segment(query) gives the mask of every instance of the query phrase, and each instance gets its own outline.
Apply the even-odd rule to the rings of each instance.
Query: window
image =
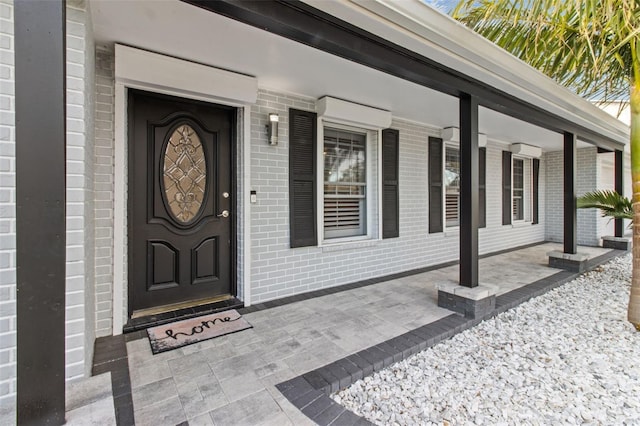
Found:
[[[399,163],[400,135],[398,130],[386,128],[391,122],[391,114],[379,110],[334,99],[330,102],[319,103],[318,108],[327,117],[337,117],[329,111],[339,105],[337,113],[350,112],[350,124],[343,124],[339,117],[329,121],[313,112],[289,109],[289,208],[290,244],[292,248],[315,246],[324,242],[337,244],[370,238],[391,238],[399,236]],[[354,128],[353,123],[360,123]],[[442,153],[439,157],[442,163]]]
[[[366,234],[366,191],[367,187],[366,176],[366,134],[339,129],[324,127],[324,235],[325,239],[364,235]]]
[[[512,207],[513,221],[519,221],[524,220],[524,159],[514,159],[513,160],[513,184]]]
[[[533,224],[539,224],[538,211],[539,187],[539,178],[540,160],[537,158],[518,156],[514,156],[512,152],[506,150],[502,152],[502,225],[511,225],[515,222],[530,222]],[[536,147],[530,147],[539,150],[538,155],[542,154],[540,149]],[[520,151],[519,147],[516,151]]]
[[[511,174],[512,178],[511,187],[511,195],[510,199],[511,217],[512,222],[530,222],[533,218],[532,214],[533,194],[533,172],[532,159],[526,158],[512,157],[511,164]]]
[[[460,151],[457,145],[444,144],[442,138],[429,137],[428,144],[428,163],[429,171],[428,175],[429,201],[429,233],[443,232],[446,227],[452,228],[460,225],[460,183],[461,166],[460,159]],[[486,227],[486,147],[480,147],[478,154],[478,227]],[[509,189],[509,198],[511,195],[511,189]]]
[[[445,194],[445,223],[447,227],[459,226],[460,194],[460,156],[458,148],[450,146],[445,146],[445,163],[444,172]]]

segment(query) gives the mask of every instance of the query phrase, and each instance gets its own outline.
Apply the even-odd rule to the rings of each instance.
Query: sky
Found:
[[[424,2],[433,6],[437,8],[443,12],[448,14],[457,4],[459,0],[424,0]]]

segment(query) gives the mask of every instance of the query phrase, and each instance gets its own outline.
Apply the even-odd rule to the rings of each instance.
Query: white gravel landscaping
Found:
[[[334,400],[374,423],[382,425],[442,424],[461,425],[549,425],[563,424],[640,425],[640,335],[626,320],[631,274],[631,256],[627,255],[610,262],[545,295],[538,297],[439,344],[358,382],[332,396]]]

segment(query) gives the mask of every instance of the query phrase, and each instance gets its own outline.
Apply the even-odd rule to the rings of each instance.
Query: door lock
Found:
[[[224,210],[219,214],[216,216],[221,217],[225,218],[229,217],[230,214],[228,210]]]

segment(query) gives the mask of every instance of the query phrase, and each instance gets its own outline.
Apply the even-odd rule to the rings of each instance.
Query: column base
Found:
[[[450,281],[438,284],[438,306],[462,314],[467,318],[475,319],[480,318],[494,311],[497,287],[485,284],[472,288],[464,287],[453,281]]]
[[[623,250],[627,251],[631,249],[631,241],[629,238],[621,237],[609,236],[602,236],[603,248],[607,248],[619,250]]]
[[[553,268],[562,269],[574,272],[584,272],[587,268],[587,263],[589,259],[589,256],[583,253],[570,254],[559,251],[552,251],[547,253],[549,260],[549,266]]]

